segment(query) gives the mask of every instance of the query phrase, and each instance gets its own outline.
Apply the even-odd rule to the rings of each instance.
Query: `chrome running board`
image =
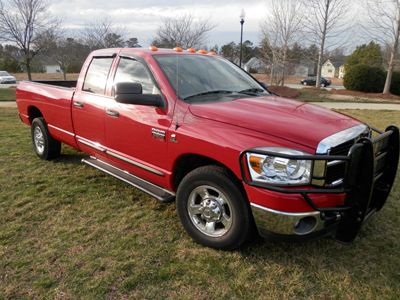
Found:
[[[135,187],[159,200],[163,202],[171,202],[176,198],[174,193],[147,181],[129,173],[128,172],[115,167],[94,157],[82,159],[82,163],[84,163],[116,178]]]

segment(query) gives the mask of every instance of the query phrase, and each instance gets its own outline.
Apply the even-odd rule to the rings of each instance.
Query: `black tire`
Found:
[[[35,152],[38,157],[44,160],[50,160],[55,158],[59,156],[61,152],[61,143],[53,138],[49,133],[47,126],[44,119],[40,117],[41,118],[35,118],[32,122],[31,128],[31,132],[33,148]]]
[[[193,239],[200,244],[217,249],[230,250],[238,248],[247,238],[251,227],[252,221],[249,204],[242,192],[236,179],[228,173],[227,169],[217,166],[204,166],[198,168],[187,174],[179,185],[176,197],[178,215],[184,228]],[[208,217],[214,213],[213,217],[216,218],[214,209],[212,212],[203,210],[203,213],[194,214],[189,212],[189,205],[192,207],[201,207],[201,209],[208,209],[214,205],[218,206],[216,209],[221,217],[220,221],[213,222],[205,219],[204,213]],[[211,233],[206,228],[208,223],[214,223],[214,236],[210,236]],[[202,197],[195,191],[204,189],[208,189],[208,196]],[[200,201],[199,205],[190,201]],[[204,225],[205,229],[199,229]]]

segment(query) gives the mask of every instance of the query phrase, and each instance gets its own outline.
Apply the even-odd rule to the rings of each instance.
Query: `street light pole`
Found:
[[[240,43],[240,55],[239,66],[242,67],[242,63],[243,47],[242,48],[243,40],[243,26],[245,22],[245,13],[244,9],[242,9],[240,17],[241,30]]]

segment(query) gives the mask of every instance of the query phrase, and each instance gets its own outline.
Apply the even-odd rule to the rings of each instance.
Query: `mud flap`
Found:
[[[345,242],[350,242],[355,239],[367,215],[381,209],[386,201],[392,188],[397,171],[399,160],[399,129],[394,126],[389,126],[385,133],[373,140],[366,138],[361,139],[352,148],[349,154],[351,157],[345,182],[347,187],[350,191],[347,195],[345,204],[352,208],[344,214],[340,223],[339,223],[335,238],[340,241]]]

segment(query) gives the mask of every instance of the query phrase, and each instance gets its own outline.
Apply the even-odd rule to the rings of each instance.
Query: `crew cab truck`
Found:
[[[161,201],[176,200],[177,211],[184,228],[195,241],[207,246],[223,249],[237,249],[255,229],[263,237],[302,240],[324,236],[331,236],[343,242],[352,242],[367,219],[383,207],[393,185],[399,160],[399,128],[390,125],[385,131],[380,131],[348,116],[309,104],[282,98],[272,94],[261,84],[237,66],[211,52],[177,49],[150,49],[107,49],[95,51],[87,58],[77,81],[21,82],[17,88],[17,103],[21,120],[30,126],[34,151],[42,159],[52,159],[60,155],[60,144],[64,143],[89,154],[82,162],[107,173],[148,193]]]

